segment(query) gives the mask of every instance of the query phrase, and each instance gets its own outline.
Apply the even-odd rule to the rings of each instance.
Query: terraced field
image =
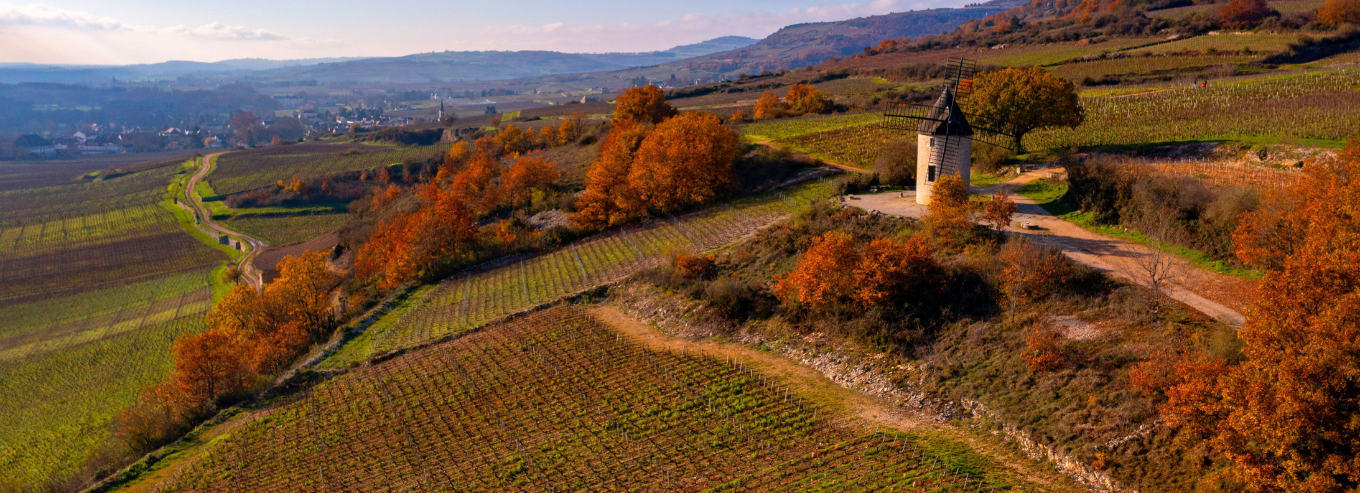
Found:
[[[1014,480],[994,473],[991,462],[946,443],[906,434],[872,431],[857,423],[837,422],[774,379],[720,358],[691,353],[656,352],[637,345],[578,308],[558,308],[475,332],[458,339],[348,372],[259,412],[159,486],[159,491],[774,491],[907,491],[964,492],[1013,490]]]
[[[710,251],[727,245],[736,239],[787,215],[799,207],[832,196],[832,187],[828,181],[796,186],[781,193],[746,199],[681,218],[662,219],[584,240],[554,252],[526,258],[505,258],[446,280],[437,285],[422,287],[322,364],[326,368],[344,367],[383,352],[410,347],[468,330],[504,316],[531,308],[600,285],[616,281],[640,270],[658,265],[671,254]]]

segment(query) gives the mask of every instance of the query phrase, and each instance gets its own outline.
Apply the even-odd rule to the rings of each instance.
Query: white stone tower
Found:
[[[971,152],[973,130],[956,101],[953,88],[947,87],[919,125],[916,185],[916,203],[929,206],[933,186],[941,176],[960,174],[966,187],[970,186]]]

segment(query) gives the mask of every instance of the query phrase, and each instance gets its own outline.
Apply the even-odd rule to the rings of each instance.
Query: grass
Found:
[[[972,186],[988,186],[1007,181],[1011,178],[1005,174],[993,175],[984,173],[977,170],[972,170],[970,176],[969,181]]]
[[[1296,42],[1299,36],[1292,34],[1267,34],[1250,33],[1246,34],[1226,34],[1197,36],[1129,51],[1131,54],[1152,53],[1169,53],[1187,51],[1206,51],[1210,49],[1229,52],[1239,52],[1246,48],[1258,53],[1264,52],[1269,53],[1286,51],[1291,43]]]
[[[1065,182],[1055,182],[1044,179],[1038,179],[1022,186],[1016,192],[1033,201],[1055,216],[1090,231],[1147,246],[1152,245],[1154,241],[1136,229],[1096,223],[1093,213],[1076,210],[1063,199],[1069,188]],[[1167,250],[1199,267],[1222,274],[1238,277],[1253,279],[1263,276],[1260,271],[1240,268],[1226,262],[1214,259],[1202,252],[1181,246],[1168,244],[1164,245]]]

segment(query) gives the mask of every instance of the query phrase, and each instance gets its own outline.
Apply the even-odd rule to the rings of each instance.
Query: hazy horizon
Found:
[[[0,63],[104,65],[150,64],[171,61],[213,62],[246,58],[281,60],[342,57],[383,57],[447,51],[511,51],[540,50],[576,53],[649,52],[731,35],[762,38],[789,24],[830,21],[911,10],[963,6],[967,1],[878,0],[860,3],[819,2],[804,0],[754,0],[735,3],[703,0],[674,4],[643,4],[603,1],[563,3],[540,0],[521,0],[506,4],[447,5],[425,0],[388,4],[304,1],[281,4],[250,0],[235,3],[232,9],[215,8],[209,4],[175,3],[153,0],[130,0],[116,4],[82,0],[59,0],[42,3],[19,4],[0,2]]]

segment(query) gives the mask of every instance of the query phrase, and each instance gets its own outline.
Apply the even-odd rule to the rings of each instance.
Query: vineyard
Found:
[[[1192,162],[1154,162],[1150,165],[1160,173],[1176,176],[1185,176],[1197,178],[1213,186],[1222,187],[1243,187],[1261,190],[1281,190],[1294,185],[1303,180],[1304,174],[1298,171],[1288,171],[1257,166],[1252,167],[1214,162],[1190,161]]]
[[[224,260],[222,254],[183,233],[172,214],[155,205],[142,204],[98,213],[20,220],[0,228],[0,307],[34,301],[54,296],[68,295],[153,278],[203,269]]]
[[[934,440],[837,421],[775,380],[730,360],[691,352],[657,352],[638,346],[578,308],[559,308],[491,327],[449,342],[348,372],[251,415],[246,423],[159,485],[159,491],[644,491],[909,491],[964,492],[1011,490],[1011,480],[990,471],[986,460]]]
[[[1192,74],[1214,67],[1227,65],[1234,66],[1258,60],[1263,56],[1233,54],[1229,55],[1166,56],[1142,56],[1079,62],[1060,65],[1051,71],[1055,75],[1077,81],[1087,78],[1097,79],[1107,76],[1162,76],[1169,77],[1184,74]]]
[[[739,130],[746,140],[761,141],[782,141],[802,136],[852,127],[856,127],[878,123],[882,119],[878,113],[855,113],[851,114],[824,116],[812,116],[755,122],[741,126]]]
[[[358,171],[396,164],[422,162],[438,158],[448,151],[449,144],[420,147],[392,147],[368,145],[350,146],[312,144],[267,148],[263,150],[228,153],[217,159],[217,167],[210,177],[208,183],[217,194],[227,195],[271,185],[280,180],[287,180],[294,176],[304,179],[335,173]]]
[[[682,218],[662,219],[583,240],[553,252],[527,258],[511,257],[503,258],[448,279],[435,286],[422,288],[323,363],[328,368],[343,367],[387,351],[410,347],[471,329],[510,314],[522,311],[597,286],[617,281],[640,270],[657,266],[673,253],[701,252],[717,249],[776,220],[809,203],[829,198],[833,192],[830,182],[819,182],[798,186],[783,193],[745,199]]]
[[[170,346],[179,334],[201,330],[203,315],[211,304],[210,272],[226,260],[226,255],[186,234],[173,214],[159,204],[171,179],[185,169],[180,161],[132,165],[127,173],[98,180],[26,180],[21,176],[10,183],[36,185],[0,190],[0,208],[7,212],[0,220],[0,423],[0,490],[38,485],[47,480],[76,473],[90,457],[107,445],[112,421],[119,410],[135,402],[142,388],[163,378],[170,366]],[[2,170],[29,173],[21,165]]]
[[[111,421],[121,409],[135,403],[142,388],[160,381],[171,367],[170,349],[177,335],[202,330],[203,316],[212,300],[206,269],[196,272],[23,305],[10,305],[0,310],[0,383],[0,420],[7,424],[0,429],[0,488],[39,485],[47,478],[73,473],[108,440]]]
[[[1360,82],[1360,73],[1354,69],[1341,69],[1299,75],[1252,78],[1214,84],[1202,89],[1178,88],[1167,91],[1118,97],[1083,98],[1087,121],[1075,129],[1064,128],[1035,131],[1027,137],[1027,146],[1036,149],[1204,140],[1278,141],[1283,140],[1341,142],[1353,135],[1355,121],[1360,118],[1360,93],[1354,89]]]
[[[257,215],[247,214],[235,215],[216,220],[227,227],[265,241],[273,245],[280,245],[308,240],[339,229],[351,218],[351,214],[340,212],[319,212],[315,213],[301,213],[294,215]]]

